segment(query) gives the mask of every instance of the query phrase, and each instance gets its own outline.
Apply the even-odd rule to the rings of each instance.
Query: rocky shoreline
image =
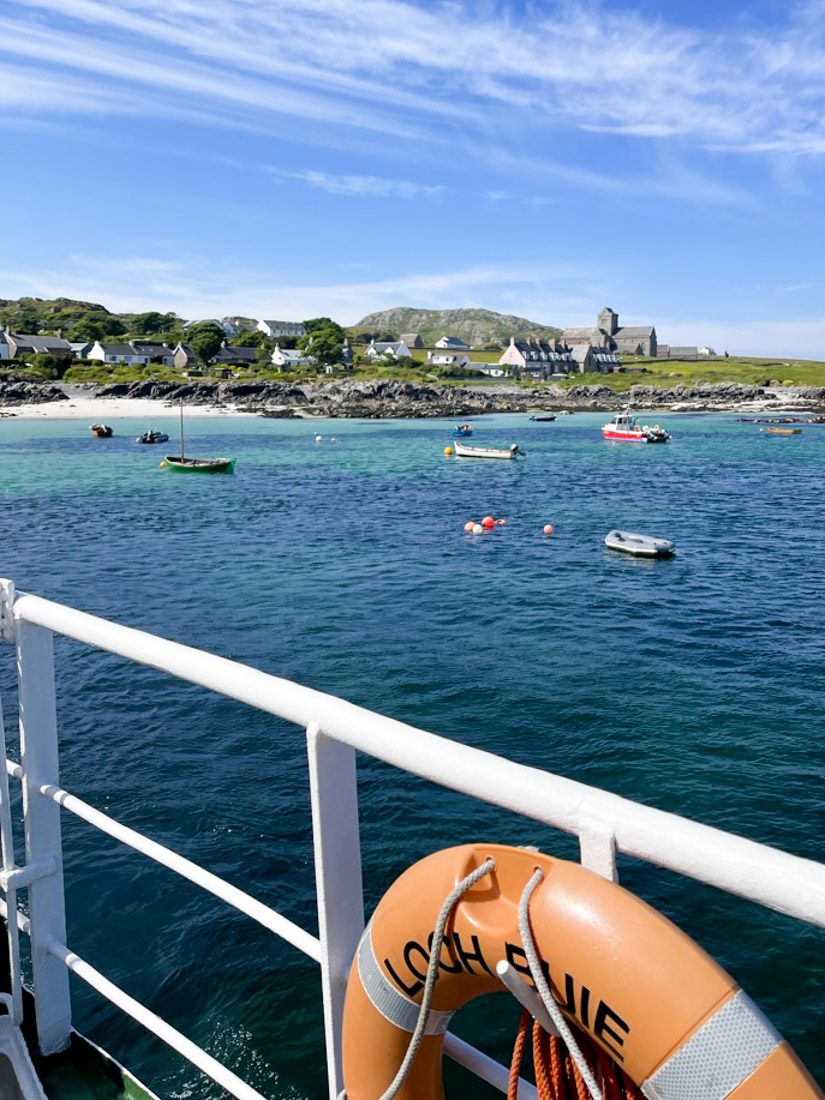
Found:
[[[381,379],[368,381],[334,380],[318,383],[216,381],[180,383],[150,380],[84,387],[8,380],[0,383],[0,406],[31,405],[86,397],[155,400],[240,410],[275,417],[411,418],[462,417],[487,413],[533,412],[540,409],[554,411],[609,411],[622,408],[671,411],[825,411],[825,388],[747,385],[736,383],[703,383],[664,389],[642,384],[635,385],[627,392],[617,393],[602,383],[587,383],[567,389],[553,383],[525,389],[511,383],[460,387]]]

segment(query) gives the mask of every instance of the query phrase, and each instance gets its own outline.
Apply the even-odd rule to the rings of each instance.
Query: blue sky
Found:
[[[7,0],[0,8],[0,110],[4,154],[0,185],[3,238],[0,297],[65,295],[98,301],[112,309],[173,309],[186,318],[235,314],[291,319],[327,314],[348,325],[370,311],[403,305],[425,308],[484,307],[562,326],[590,323],[606,304],[627,324],[654,323],[663,343],[711,343],[718,351],[825,358],[823,284],[825,124],[825,2],[640,1],[636,3],[346,0]]]

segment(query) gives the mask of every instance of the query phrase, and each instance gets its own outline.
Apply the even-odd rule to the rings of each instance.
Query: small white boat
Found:
[[[660,443],[667,442],[671,435],[657,424],[652,427],[640,424],[637,418],[627,412],[615,414],[612,420],[602,426],[602,433],[605,440],[650,443]]]
[[[456,456],[498,459],[514,459],[525,454],[515,442],[508,448],[495,448],[464,444],[455,439],[453,446]]]
[[[658,557],[664,557],[672,555],[675,551],[675,543],[669,540],[613,529],[604,539],[605,544],[608,548],[637,556]]]

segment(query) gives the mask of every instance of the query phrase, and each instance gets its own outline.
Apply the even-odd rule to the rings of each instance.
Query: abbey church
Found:
[[[595,328],[571,328],[564,330],[560,343],[571,349],[578,345],[588,345],[595,350],[657,357],[657,340],[655,328],[651,326],[628,327],[619,325],[619,315],[611,309],[606,307],[598,314]]]

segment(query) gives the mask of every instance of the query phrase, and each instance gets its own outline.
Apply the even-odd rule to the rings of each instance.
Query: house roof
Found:
[[[443,344],[448,347],[463,349],[467,349],[469,346],[465,341],[458,337],[449,335],[439,338],[436,344]]]
[[[71,351],[71,345],[69,341],[61,337],[39,335],[35,334],[24,334],[8,333],[6,337],[19,347],[24,346],[38,352],[63,351]]]
[[[155,344],[145,343],[137,341],[130,341],[131,347],[139,354],[144,354],[154,356],[168,355],[172,353],[170,348],[164,344],[159,345]]]
[[[370,345],[379,353],[389,351],[397,352],[402,346],[405,346],[404,341],[385,342],[374,342]]]
[[[215,358],[215,362],[225,362],[234,361],[253,362],[257,361],[261,350],[257,347],[235,346],[224,346],[220,350]]]
[[[545,340],[529,338],[530,339],[523,339],[515,338],[514,345],[523,353],[531,351],[537,351],[549,354],[555,351],[555,344]]]
[[[103,343],[97,340],[97,344],[102,348],[104,353],[108,355],[124,355],[147,354],[141,350],[136,351],[130,344],[115,344]]]

